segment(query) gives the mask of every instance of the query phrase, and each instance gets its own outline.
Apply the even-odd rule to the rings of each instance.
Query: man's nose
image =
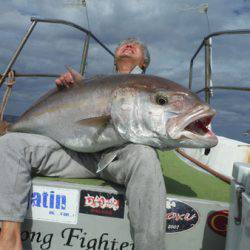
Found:
[[[132,44],[126,44],[126,48],[131,48],[132,46]]]

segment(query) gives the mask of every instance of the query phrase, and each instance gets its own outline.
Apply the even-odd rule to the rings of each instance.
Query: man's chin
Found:
[[[132,54],[130,53],[123,53],[125,54],[121,54],[117,59],[122,58],[120,59],[125,58],[131,58],[132,56]]]

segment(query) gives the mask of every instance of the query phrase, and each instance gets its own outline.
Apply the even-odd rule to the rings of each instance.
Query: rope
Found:
[[[12,69],[8,74],[8,76],[7,87],[3,97],[1,106],[0,111],[0,121],[3,122],[3,118],[4,112],[8,102],[8,100],[10,96],[12,89],[12,88],[15,83],[15,73]]]

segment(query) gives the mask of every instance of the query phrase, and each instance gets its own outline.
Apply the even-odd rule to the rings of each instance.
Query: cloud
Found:
[[[128,37],[138,37],[148,45],[151,55],[151,64],[147,73],[163,76],[188,87],[188,75],[190,59],[201,42],[204,36],[208,34],[207,20],[205,14],[198,13],[197,8],[201,3],[197,0],[154,0],[134,0],[120,1],[108,0],[104,1],[94,0],[87,0],[88,11],[91,31],[102,41],[113,50],[118,42]],[[19,72],[61,73],[65,71],[64,65],[70,65],[79,70],[84,34],[71,28],[60,25],[52,25],[38,24],[24,49],[14,68]],[[70,5],[77,0],[18,0],[6,1],[0,0],[1,8],[0,30],[1,34],[0,45],[0,70],[3,71],[19,42],[30,24],[30,16],[49,18],[64,19],[81,25],[87,28],[87,20],[85,14],[86,9],[78,5]],[[234,85],[249,86],[250,80],[249,62],[250,52],[248,48],[249,40],[248,36],[213,38],[213,85]],[[250,2],[241,0],[237,1],[231,0],[208,0],[208,15],[212,31],[228,29],[244,29],[249,27],[249,16]],[[8,104],[8,111],[16,114],[22,112],[35,100],[50,88],[54,86],[53,79],[35,79],[18,79],[11,99],[13,104]],[[111,56],[106,54],[99,45],[91,41],[88,60],[87,71],[88,76],[95,74],[112,73],[113,67],[113,60]],[[250,119],[243,115],[250,112],[247,104],[240,110],[235,110],[241,97],[235,97],[234,103],[230,107],[233,113],[226,113],[223,106],[225,102],[230,101],[228,92],[221,92],[221,99],[214,103],[218,110],[224,110],[220,112],[216,122],[231,123],[237,123],[237,118],[244,118],[244,123],[249,123]],[[204,85],[204,52],[202,52],[195,61],[194,70],[194,89],[201,89]],[[191,6],[190,10],[180,11],[186,5]],[[229,134],[230,130],[228,126],[225,131]],[[243,102],[247,103],[245,97]]]

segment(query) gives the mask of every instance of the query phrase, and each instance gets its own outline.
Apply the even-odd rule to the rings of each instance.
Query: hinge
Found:
[[[237,215],[238,216],[234,217],[234,221],[236,225],[240,225],[241,224],[242,216],[242,194],[245,190],[242,186],[238,186],[236,189],[236,193],[237,205]]]

